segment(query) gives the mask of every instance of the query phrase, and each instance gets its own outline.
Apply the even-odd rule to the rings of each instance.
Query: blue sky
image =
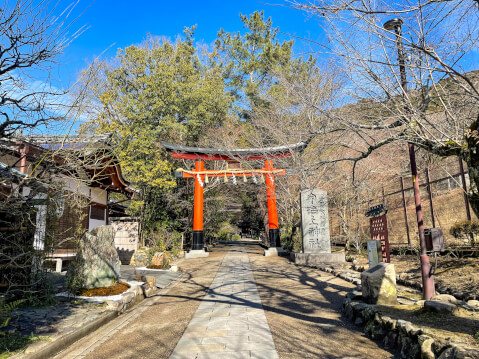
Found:
[[[89,28],[67,48],[63,56],[59,58],[61,65],[54,75],[56,86],[66,88],[74,82],[78,72],[96,57],[101,54],[103,58],[113,57],[119,48],[141,43],[148,33],[157,36],[166,36],[174,39],[177,35],[182,33],[184,26],[198,25],[196,33],[196,40],[208,43],[214,42],[218,31],[222,28],[229,32],[241,31],[243,27],[238,14],[250,14],[257,10],[264,10],[266,17],[272,17],[274,27],[279,27],[281,32],[315,40],[320,39],[321,31],[317,19],[309,19],[303,12],[285,7],[271,5],[253,0],[239,0],[235,1],[225,0],[182,1],[148,0],[133,1],[119,0],[114,1],[108,0],[82,0],[77,6],[74,12],[76,16],[81,15],[76,21],[74,28],[85,25]],[[298,40],[295,49],[296,53],[308,52],[308,46],[306,42]],[[62,0],[59,8],[63,8],[71,3],[67,0]],[[280,34],[280,40],[286,40],[290,38],[286,35]],[[285,4],[280,0],[274,2]]]

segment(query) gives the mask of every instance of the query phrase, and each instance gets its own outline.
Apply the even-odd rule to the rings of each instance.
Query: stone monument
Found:
[[[118,282],[120,273],[120,260],[114,244],[115,232],[113,228],[105,225],[96,228],[85,234],[80,243],[80,247],[74,262],[69,268],[67,274],[69,283],[79,288],[97,288],[110,286]]]
[[[367,243],[367,247],[369,263],[369,268],[371,268],[378,264],[382,258],[381,241],[379,240],[368,240]]]
[[[295,258],[295,263],[302,265],[316,265],[326,263],[338,263],[345,262],[345,252],[335,253],[331,253],[328,210],[327,192],[320,189],[314,189],[312,190],[305,190],[301,192],[301,212],[302,234],[302,253],[296,253]]]

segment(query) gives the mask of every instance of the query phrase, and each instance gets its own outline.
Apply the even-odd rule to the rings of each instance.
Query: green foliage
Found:
[[[20,306],[26,303],[26,299],[20,299],[4,304],[0,305],[0,359],[7,358],[15,354],[16,352],[25,348],[30,344],[34,342],[43,339],[33,336],[33,332],[30,336],[23,336],[15,333],[11,333],[2,331],[3,328],[7,327],[13,315],[14,310]]]
[[[245,97],[251,101],[258,103],[260,100],[259,96],[262,89],[270,87],[273,79],[272,72],[277,66],[285,66],[291,62],[291,52],[293,41],[289,41],[281,43],[276,39],[279,29],[273,28],[271,17],[265,20],[263,11],[260,12],[256,11],[249,16],[240,14],[241,19],[247,32],[244,35],[239,32],[233,33],[228,33],[221,29],[216,40],[216,49],[224,56],[224,62],[225,76],[229,81],[232,93],[238,99]]]
[[[233,240],[234,235],[239,231],[239,228],[233,225],[228,221],[227,221],[220,223],[218,232],[218,240],[226,241]]]
[[[30,336],[25,336],[14,333],[3,333],[3,335],[0,335],[0,359],[5,359],[10,357],[24,349],[29,345],[36,342],[43,341],[49,341],[51,338],[42,336],[40,337],[34,336],[32,332]]]
[[[6,327],[9,323],[12,317],[12,313],[14,309],[15,309],[23,303],[26,301],[24,299],[20,299],[7,303],[6,303],[0,306],[0,329]]]
[[[57,300],[55,296],[56,292],[56,288],[52,282],[51,277],[49,272],[40,271],[30,277],[33,284],[31,290],[24,293],[25,305],[29,307],[41,307],[50,306],[56,304]]]
[[[241,236],[238,234],[234,234],[233,236],[232,234],[231,240],[234,241],[239,241],[241,240]]]
[[[302,241],[301,232],[296,228],[292,226],[282,226],[280,233],[280,241],[282,248],[289,251],[296,252],[300,252],[302,249]]]
[[[249,16],[240,14],[246,33],[228,33],[221,29],[215,44],[224,65],[224,75],[226,79],[231,93],[241,104],[237,103],[236,112],[244,119],[250,119],[249,110],[254,107],[268,107],[267,94],[278,92],[279,88],[276,76],[278,72],[284,75],[298,75],[316,63],[312,57],[305,61],[299,57],[294,59],[292,51],[294,41],[278,41],[277,36],[280,28],[274,27],[271,18],[265,19],[264,12],[255,12]]]
[[[70,294],[74,295],[78,295],[85,286],[85,278],[81,269],[83,265],[81,261],[81,258],[77,257],[70,265],[66,278],[66,285]]]
[[[34,259],[37,255],[33,245],[33,241],[35,230],[35,225],[36,211],[20,196],[13,196],[6,201],[2,201],[0,205],[0,226],[13,228],[8,231],[0,231],[0,242],[2,245],[0,252],[0,266],[2,269],[2,283],[6,285],[3,289],[9,300],[22,298],[25,293],[30,291],[31,287],[30,276],[34,267]]]
[[[224,241],[231,240],[232,233],[227,229],[220,229],[218,232],[217,240]]]
[[[114,62],[97,64],[98,76],[102,81],[95,84],[93,90],[102,106],[103,110],[92,123],[98,132],[111,132],[115,134],[115,139],[121,164],[128,178],[140,187],[150,187],[171,188],[176,184],[171,176],[172,165],[160,147],[160,140],[188,142],[196,141],[205,128],[220,125],[227,116],[230,100],[224,89],[224,85],[220,69],[215,66],[209,66],[202,63],[194,46],[193,29],[185,29],[186,38],[173,43],[150,38],[141,46],[131,46],[121,49]]]
[[[407,253],[408,247],[401,246],[397,249],[399,250],[399,255],[402,256],[406,255]]]
[[[453,237],[467,241],[470,240],[471,245],[474,245],[475,241],[475,237],[479,234],[479,221],[462,221],[460,222],[456,222],[450,229],[450,233]]]
[[[224,234],[220,234],[221,230],[225,228],[225,224],[230,231],[234,231],[233,227],[229,228],[229,223],[231,220],[231,213],[225,210],[228,196],[227,191],[225,193],[225,188],[218,187],[216,188],[209,188],[207,194],[205,195],[204,218],[204,234],[206,243],[216,242],[218,240],[225,240]]]
[[[293,244],[291,236],[291,231],[289,230],[283,231],[285,230],[281,231],[280,238],[281,247],[286,250],[291,251],[293,247]]]
[[[156,252],[171,252],[174,257],[178,255],[181,249],[181,239],[182,235],[178,232],[169,230],[158,225],[157,225],[155,230],[150,231],[148,235],[148,239],[146,242],[147,246],[151,248],[148,250],[149,258],[149,263]]]
[[[257,187],[252,191],[243,191],[239,193],[239,200],[242,206],[242,216],[241,220],[244,226],[251,229],[256,232],[261,231],[264,227],[264,215],[258,202],[259,201],[258,196]]]
[[[476,331],[473,335],[473,337],[477,344],[478,343],[479,345],[479,331]]]
[[[134,187],[141,189],[141,195],[130,203],[132,215],[141,217],[141,230],[151,231],[159,223],[166,223],[170,227],[184,230],[185,220],[185,211],[178,207],[180,191],[175,190],[177,180],[173,177],[173,170],[183,164],[174,162],[161,146],[161,141],[176,142],[184,144],[193,144],[210,128],[218,128],[227,117],[232,101],[231,95],[226,94],[224,81],[220,65],[208,60],[214,54],[202,53],[194,45],[194,28],[185,28],[183,39],[179,38],[174,42],[151,37],[141,46],[130,46],[124,49],[120,49],[115,59],[109,62],[99,62],[95,64],[94,79],[88,83],[92,96],[102,110],[85,128],[100,133],[113,133],[113,143],[123,171]]]

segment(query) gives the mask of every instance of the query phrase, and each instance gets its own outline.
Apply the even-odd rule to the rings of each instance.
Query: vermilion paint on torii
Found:
[[[203,250],[203,185],[208,177],[239,177],[264,176],[267,192],[267,201],[269,224],[269,247],[280,247],[280,240],[277,211],[275,190],[274,175],[285,175],[285,169],[274,169],[272,158],[283,158],[291,156],[293,151],[303,151],[307,144],[303,142],[287,146],[272,147],[257,149],[220,149],[189,147],[161,142],[167,151],[171,152],[174,158],[185,159],[195,159],[195,170],[191,171],[182,170],[177,172],[179,177],[186,178],[195,178],[194,201],[193,232],[193,241],[192,250]],[[237,170],[233,169],[219,170],[205,170],[204,165],[204,160],[222,160],[229,161],[252,160],[265,160],[265,167],[258,170]]]

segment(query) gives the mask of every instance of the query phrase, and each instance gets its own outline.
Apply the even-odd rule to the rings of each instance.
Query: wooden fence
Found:
[[[466,194],[469,180],[467,170],[465,170],[461,159],[458,159],[454,171],[450,175],[430,180],[434,172],[427,167],[419,179],[423,179],[420,184],[421,199],[425,228],[439,227],[443,229],[447,245],[456,245],[465,244],[449,235],[449,229],[457,222],[465,220],[477,220],[476,216],[470,209]],[[412,183],[407,187],[408,179],[401,177],[396,179],[398,189],[393,190],[383,187],[381,195],[359,204],[360,209],[358,213],[361,229],[368,237],[369,233],[369,219],[364,216],[364,212],[371,206],[379,204],[384,204],[388,210],[388,226],[390,243],[394,246],[418,245],[418,232]],[[334,213],[338,213],[338,208],[331,208],[331,235],[333,243],[345,243],[345,234],[342,230],[341,221]]]

